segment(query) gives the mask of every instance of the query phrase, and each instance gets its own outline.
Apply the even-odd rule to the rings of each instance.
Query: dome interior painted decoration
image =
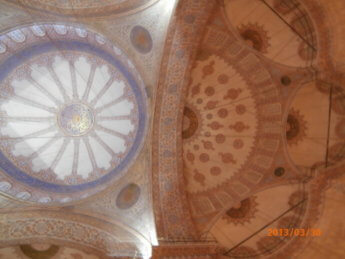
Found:
[[[2,67],[1,135],[2,159],[1,168],[10,178],[14,178],[15,182],[11,182],[7,193],[18,198],[46,203],[71,201],[93,193],[125,171],[134,158],[140,147],[145,134],[146,125],[146,100],[142,81],[133,64],[120,49],[113,45],[102,36],[78,27],[56,24],[42,24],[17,29],[9,32],[1,38],[4,49]],[[19,197],[25,188],[16,186],[16,180],[34,189],[25,196]],[[7,55],[7,48],[18,49],[15,56]],[[55,198],[50,197],[49,193],[56,193]],[[33,193],[38,189],[41,193]]]
[[[0,259],[106,259],[115,258],[192,259],[263,258],[322,259],[345,258],[345,174],[345,76],[344,71],[345,47],[345,2],[341,0],[127,0],[92,1],[83,0],[0,0]]]

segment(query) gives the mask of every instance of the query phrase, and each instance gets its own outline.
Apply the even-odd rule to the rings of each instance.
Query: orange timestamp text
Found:
[[[304,237],[309,237],[307,236],[314,237],[321,236],[322,234],[321,230],[320,229],[298,228],[269,228],[268,231],[267,235],[270,236],[293,237],[293,236]]]

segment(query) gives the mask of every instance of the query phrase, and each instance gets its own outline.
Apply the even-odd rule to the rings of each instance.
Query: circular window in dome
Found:
[[[108,41],[105,37],[80,27],[60,24],[42,24],[14,29],[0,36],[0,171],[0,190],[21,199],[46,203],[66,202],[86,197],[104,188],[126,172],[127,168],[136,156],[144,139],[146,124],[146,99],[143,83],[133,64],[121,50]]]

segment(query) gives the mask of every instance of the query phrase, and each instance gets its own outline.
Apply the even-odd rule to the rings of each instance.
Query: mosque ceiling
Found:
[[[29,27],[20,27],[2,36],[2,88],[1,119],[2,151],[3,155],[2,170],[16,180],[7,182],[6,177],[1,180],[2,189],[9,195],[25,200],[46,203],[64,203],[88,196],[100,190],[105,183],[110,184],[129,166],[129,162],[134,160],[142,145],[147,126],[146,98],[142,81],[130,60],[115,46],[106,41],[103,37],[81,28],[71,26],[42,24]],[[21,182],[32,189],[17,186],[17,182]],[[56,191],[55,197],[50,197],[48,193]],[[109,52],[114,54],[110,57]],[[12,49],[16,51],[14,55]]]
[[[0,57],[2,66],[1,93],[1,124],[2,154],[0,187],[1,193],[1,247],[38,242],[59,246],[51,256],[58,258],[83,258],[89,250],[91,258],[138,256],[148,257],[151,253],[151,245],[157,243],[151,197],[151,147],[150,143],[155,92],[164,40],[174,2],[166,3],[154,1],[96,1],[84,2],[76,1],[72,7],[66,2],[47,1],[27,2],[19,1],[13,2],[1,1],[1,9],[6,15],[1,15]],[[4,250],[1,254],[27,258],[22,247]],[[27,248],[42,258],[49,255],[38,255],[35,248]],[[50,253],[52,248],[48,245],[41,250]],[[130,15],[139,11],[140,15]],[[78,249],[85,252],[78,254]]]
[[[15,258],[22,259],[33,258],[31,259],[40,258],[56,258],[77,259],[83,258],[88,259],[98,259],[99,257],[98,255],[87,253],[83,251],[74,248],[64,247],[60,247],[55,245],[43,244],[36,243],[31,245],[23,245],[16,247],[11,247],[0,249],[1,251],[0,253],[3,258]]]
[[[269,229],[292,228],[306,229],[316,225],[322,214],[325,191],[332,177],[339,177],[344,163],[343,140],[341,136],[342,110],[344,99],[341,74],[334,70],[329,38],[320,35],[333,35],[333,29],[326,29],[322,22],[327,20],[321,2],[301,1],[229,1],[217,1],[213,7],[201,2],[197,4],[186,1],[180,3],[176,28],[168,46],[169,52],[165,57],[161,90],[162,105],[156,109],[157,122],[160,126],[157,130],[157,145],[154,151],[159,158],[156,173],[160,175],[161,190],[171,196],[176,197],[184,193],[190,206],[190,211],[183,210],[183,203],[174,203],[172,198],[157,195],[157,200],[166,207],[161,218],[164,226],[158,227],[167,241],[190,240],[195,235],[205,242],[217,241],[226,248],[225,256],[232,258],[287,257],[301,255],[306,243],[292,238],[268,237]],[[179,184],[175,177],[181,177],[185,183],[184,190],[176,188]],[[185,51],[189,51],[191,58],[189,64],[184,64]],[[176,90],[182,92],[183,101],[176,100]],[[182,151],[179,147],[179,133],[182,138]],[[204,8],[209,9],[208,15],[202,16]],[[173,111],[178,109],[181,115],[175,117]],[[203,27],[203,34],[198,31],[197,26]],[[198,234],[189,227],[194,224]],[[188,70],[190,77],[182,78]],[[167,173],[171,179],[162,179]],[[190,49],[191,43],[199,46]],[[185,37],[183,41],[179,38],[182,33]],[[179,224],[184,217],[184,225]],[[169,229],[170,223],[175,227]],[[177,123],[177,129],[172,128]]]
[[[340,25],[345,8],[340,1],[333,5],[323,0],[198,0],[168,1],[164,0],[80,1],[2,0],[0,7],[0,258],[150,258],[181,258],[186,255],[195,258],[325,258],[330,254],[338,259],[343,253],[344,227],[338,216],[343,213],[345,151],[344,132],[345,126],[343,61],[344,55],[342,47],[345,35]],[[299,229],[302,236],[276,234],[274,229]],[[327,252],[330,242],[333,252]]]
[[[119,15],[125,15],[131,12],[135,12],[142,9],[146,8],[157,2],[157,0],[119,0],[103,1],[81,0],[64,1],[36,0],[32,1],[22,0],[17,1],[6,1],[8,2],[17,5],[21,7],[40,12],[44,11],[50,14],[60,16],[87,17],[101,16],[102,17],[110,15],[112,16]]]

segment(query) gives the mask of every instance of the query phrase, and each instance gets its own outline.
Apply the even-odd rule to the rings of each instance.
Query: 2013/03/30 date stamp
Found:
[[[269,228],[268,231],[267,235],[269,236],[294,237],[292,236],[305,237],[317,237],[322,235],[322,233],[320,229],[316,229],[308,228],[307,229],[303,228]]]

